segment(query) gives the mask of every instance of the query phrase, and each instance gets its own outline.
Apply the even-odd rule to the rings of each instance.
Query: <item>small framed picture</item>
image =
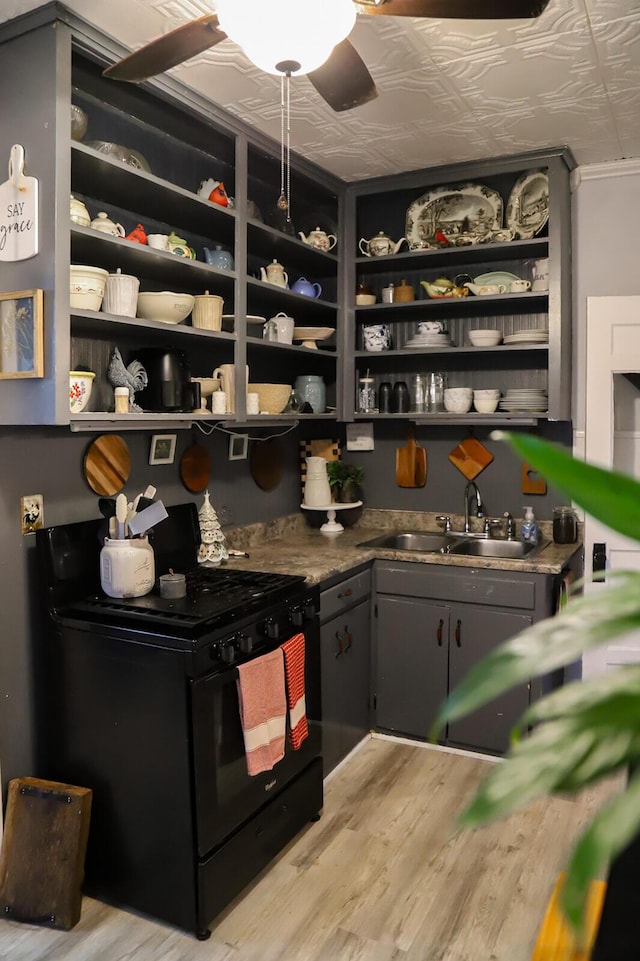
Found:
[[[172,464],[174,460],[177,434],[159,434],[152,436],[149,460],[150,465]]]
[[[230,435],[229,444],[229,460],[238,460],[247,458],[248,448],[248,434],[234,434],[236,433]]]
[[[43,355],[43,290],[37,289],[10,293],[0,293],[0,379],[42,378],[44,374]]]

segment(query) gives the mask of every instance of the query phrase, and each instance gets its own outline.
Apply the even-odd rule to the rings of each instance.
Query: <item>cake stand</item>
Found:
[[[341,533],[344,529],[343,525],[336,520],[336,512],[342,510],[355,508],[361,506],[363,502],[360,500],[352,503],[332,503],[326,506],[311,506],[303,503],[300,505],[302,509],[306,510],[323,511],[327,511],[327,520],[320,528],[320,532],[334,534]]]

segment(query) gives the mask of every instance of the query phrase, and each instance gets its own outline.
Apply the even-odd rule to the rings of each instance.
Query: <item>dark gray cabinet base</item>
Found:
[[[378,562],[375,568],[375,726],[380,729],[423,739],[428,738],[440,705],[472,667],[497,646],[543,617],[551,615],[554,586],[552,575],[428,566],[419,564]],[[451,723],[441,735],[444,744],[500,755],[508,749],[510,732],[529,704],[542,691],[543,681],[523,684],[467,717]]]

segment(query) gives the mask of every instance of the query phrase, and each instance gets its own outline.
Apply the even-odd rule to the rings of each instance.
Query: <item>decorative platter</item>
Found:
[[[266,317],[257,315],[247,315],[246,318],[247,323],[252,324],[266,324]],[[235,315],[223,314],[221,319],[224,321],[235,321]]]
[[[314,349],[318,349],[316,341],[326,339],[335,333],[335,328],[309,327],[294,327],[293,340],[302,342],[301,346]]]
[[[511,283],[520,279],[517,275],[507,271],[493,271],[478,276],[474,278],[474,283],[481,286],[499,284],[509,287]]]
[[[409,248],[414,250],[435,246],[442,246],[443,242],[437,235],[443,236],[453,246],[480,243],[493,238],[493,233],[502,229],[503,213],[503,200],[498,192],[482,184],[466,183],[435,188],[420,197],[409,206],[406,217],[406,237]]]
[[[506,213],[506,223],[508,227],[512,228],[520,239],[531,239],[542,230],[548,221],[549,211],[549,185],[548,176],[545,170],[533,170],[525,173],[517,180],[509,196]]]

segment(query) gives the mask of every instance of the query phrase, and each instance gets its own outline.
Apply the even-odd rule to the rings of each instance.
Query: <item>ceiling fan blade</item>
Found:
[[[355,0],[359,13],[373,15],[398,16],[422,18],[463,19],[474,20],[536,18],[544,11],[550,0],[384,0],[376,5]]]
[[[104,70],[103,75],[116,80],[132,82],[138,82],[159,74],[185,61],[224,40],[227,36],[218,26],[218,18],[216,14],[210,14],[189,22],[152,41]]]
[[[364,104],[374,99],[378,96],[375,84],[364,62],[347,38],[336,45],[328,59],[321,67],[307,74],[309,80],[323,99],[337,112],[345,111]]]

